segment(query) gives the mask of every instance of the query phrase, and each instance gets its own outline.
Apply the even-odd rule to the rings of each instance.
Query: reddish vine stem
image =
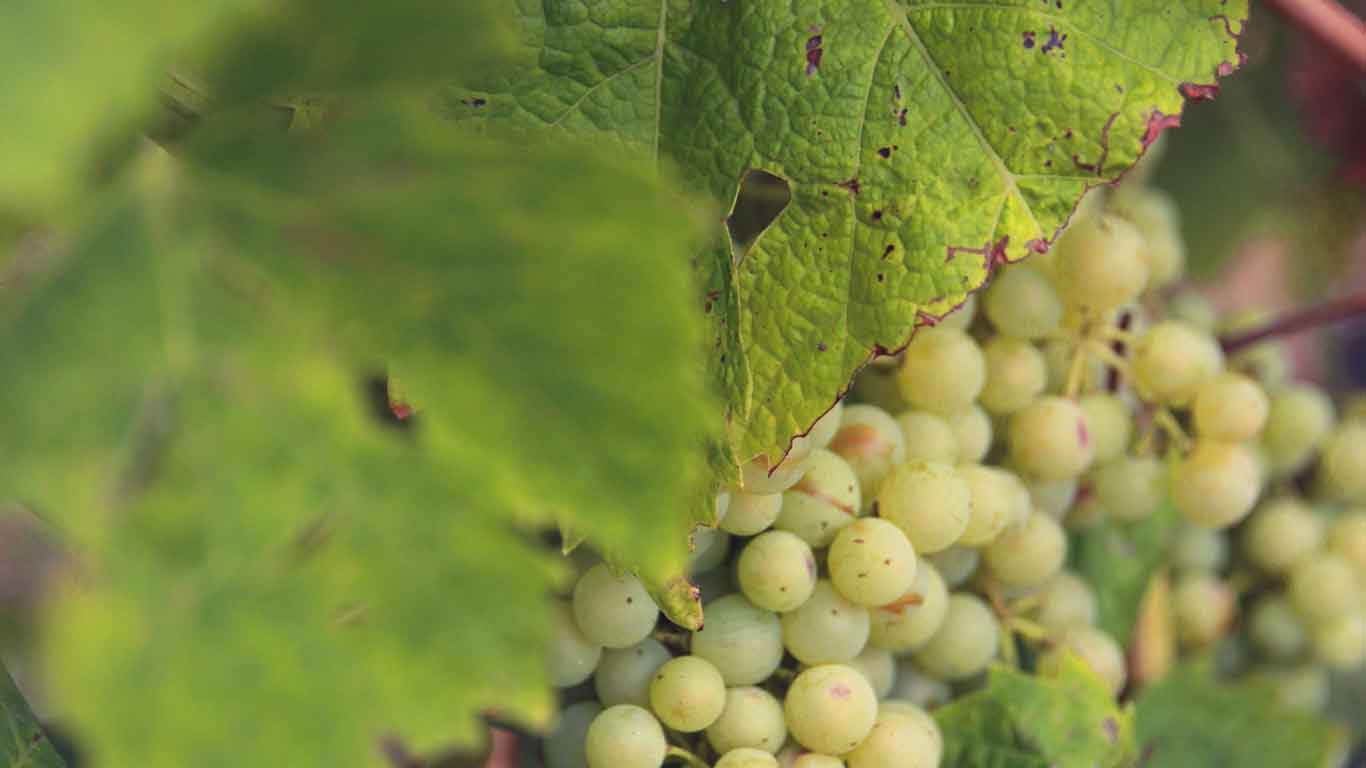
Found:
[[[1266,0],[1267,4],[1300,29],[1312,35],[1322,43],[1355,65],[1358,69],[1366,71],[1366,23],[1333,0]]]
[[[1328,326],[1356,318],[1366,316],[1366,289],[1328,302],[1288,312],[1260,327],[1226,336],[1220,340],[1225,353],[1232,353],[1266,339],[1281,337]]]

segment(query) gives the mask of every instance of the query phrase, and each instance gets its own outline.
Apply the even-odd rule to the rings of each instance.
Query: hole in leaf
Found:
[[[785,180],[761,170],[750,170],[743,179],[733,213],[727,221],[730,232],[738,250],[743,251],[774,221],[790,202],[791,194],[789,183]]]

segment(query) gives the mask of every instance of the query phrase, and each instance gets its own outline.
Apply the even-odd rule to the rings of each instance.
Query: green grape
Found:
[[[1221,636],[1232,621],[1236,598],[1234,591],[1223,581],[1204,573],[1193,573],[1184,575],[1174,591],[1172,598],[1173,613],[1181,640],[1187,646],[1198,648],[1208,646]]]
[[[880,710],[872,730],[860,745],[845,757],[849,768],[937,768],[942,758],[943,737],[935,721],[928,713],[912,706]]]
[[[918,563],[914,582],[908,591],[895,600],[870,611],[870,626],[869,645],[898,653],[912,651],[924,645],[940,627],[946,614],[948,598],[947,588],[937,569],[928,560]]]
[[[959,471],[949,465],[936,462],[905,463],[892,471],[884,481],[874,505],[877,515],[898,527],[905,535],[917,553],[929,554],[944,550],[959,539],[970,523],[972,501],[969,485]]]
[[[1009,528],[984,549],[984,559],[988,570],[995,579],[1004,585],[1012,587],[1041,585],[1061,570],[1067,551],[1067,538],[1058,522],[1047,515],[1031,514],[1021,526]]]
[[[1315,658],[1322,663],[1337,669],[1350,669],[1360,666],[1366,659],[1366,618],[1356,613],[1351,613],[1317,625],[1312,630],[1311,642]]]
[[[1056,338],[1045,341],[1040,348],[1045,362],[1047,377],[1046,392],[1053,394],[1063,394],[1067,386],[1077,345],[1074,340],[1066,338]],[[1087,355],[1083,363],[1081,391],[1091,391],[1105,389],[1108,368],[1098,357]]]
[[[1095,622],[1097,606],[1094,592],[1084,580],[1073,572],[1064,570],[1059,572],[1043,586],[1036,596],[1037,602],[1031,613],[1032,620],[1052,631],[1059,631],[1074,625],[1091,625]]]
[[[859,671],[868,681],[879,700],[888,696],[894,685],[896,672],[896,661],[891,651],[869,645],[857,656],[846,664]]]
[[[739,591],[734,579],[734,568],[717,568],[702,574],[690,577],[689,581],[698,589],[700,599],[704,606],[715,599]]]
[[[990,608],[978,597],[964,593],[954,593],[949,598],[946,615],[940,628],[923,647],[916,651],[913,657],[917,666],[931,676],[945,680],[959,680],[974,676],[985,669],[996,654],[1000,638],[1000,626]]]
[[[1231,442],[1238,442],[1255,438],[1265,426],[1269,409],[1269,399],[1259,384],[1244,375],[1234,372],[1224,372],[1209,379],[1197,390],[1192,409],[1195,432],[1202,437]]]
[[[952,699],[953,691],[949,684],[926,675],[915,667],[911,659],[898,659],[896,681],[891,698],[883,700],[880,704],[880,710],[885,709],[891,711],[900,710],[909,705],[919,708],[931,708],[945,705]]]
[[[1273,595],[1262,599],[1253,607],[1248,620],[1248,634],[1253,646],[1271,659],[1283,661],[1293,659],[1301,654],[1307,645],[1307,632],[1303,622],[1287,600],[1282,595]]]
[[[1310,385],[1297,385],[1278,391],[1271,397],[1267,420],[1261,436],[1261,444],[1270,472],[1275,476],[1285,476],[1293,474],[1306,466],[1313,454],[1328,435],[1333,426],[1334,412],[1332,403],[1322,391]]]
[[[748,748],[740,748],[724,753],[713,768],[779,768],[779,763],[773,755],[766,751]]]
[[[1047,396],[1037,400],[1013,415],[1010,422],[1009,437],[1010,454],[1013,461],[1025,474],[1047,480],[1060,480],[1078,477],[1090,464],[1094,457],[1094,449],[1084,413],[1076,402],[1059,397]]]
[[[870,734],[877,715],[877,699],[871,686],[860,672],[848,666],[829,664],[809,668],[799,674],[788,689],[784,703],[784,710],[789,730],[794,739],[808,750],[830,755],[843,755],[858,746]]]
[[[1026,483],[1033,510],[1050,516],[1059,521],[1063,520],[1077,498],[1079,487],[1078,479],[1052,480],[1032,479]]]
[[[1257,676],[1270,682],[1275,690],[1277,702],[1286,709],[1307,714],[1316,714],[1324,710],[1329,702],[1330,692],[1330,680],[1327,672],[1323,667],[1312,664],[1301,664],[1287,669],[1272,669],[1261,671]]]
[[[1021,481],[1012,472],[996,467],[970,464],[958,467],[958,472],[968,486],[971,498],[971,509],[967,526],[958,540],[959,545],[974,547],[984,546],[995,540],[1009,524],[1022,522],[1028,517],[1030,501],[1028,492]]]
[[[605,651],[594,675],[594,686],[597,697],[604,705],[629,704],[648,707],[650,682],[658,669],[672,657],[669,651],[660,643],[652,638],[647,638],[637,645],[623,649],[610,649]]]
[[[808,468],[810,456],[797,458],[789,456],[770,471],[768,463],[761,459],[756,459],[741,466],[741,484],[743,492],[755,494],[780,494],[800,481]]]
[[[901,356],[876,356],[854,379],[850,394],[850,401],[874,405],[890,413],[901,413],[910,406],[901,395],[897,380],[896,369],[900,367]]]
[[[781,624],[776,614],[756,607],[741,595],[726,595],[707,604],[704,627],[692,633],[691,652],[711,662],[721,673],[728,686],[754,685],[768,678],[778,667],[782,659],[783,649]]]
[[[945,315],[938,321],[938,327],[945,327],[963,331],[967,331],[971,326],[977,314],[977,294],[969,294],[965,301]]]
[[[1149,267],[1142,257],[1143,240],[1138,231],[1130,222],[1109,215],[1078,219],[1068,228],[1058,243],[1055,270],[1056,282],[1060,294],[1067,303],[1087,315],[1098,317],[1135,299],[1145,289],[1149,276]]]
[[[1095,627],[1084,625],[1074,625],[1061,632],[1055,639],[1055,645],[1039,657],[1038,672],[1045,676],[1055,676],[1060,673],[1062,660],[1066,654],[1074,654],[1092,670],[1107,686],[1112,694],[1117,694],[1123,687],[1127,676],[1124,658],[1121,648],[1111,635]]]
[[[829,446],[830,450],[843,458],[850,466],[857,477],[865,506],[870,504],[882,482],[891,469],[906,460],[905,438],[899,425],[886,411],[871,405],[855,404],[845,409],[840,428]]]
[[[1291,603],[1300,615],[1311,625],[1322,624],[1356,611],[1361,604],[1361,596],[1356,574],[1349,561],[1333,553],[1321,553],[1315,557],[1303,561],[1291,571],[1289,585],[1289,596]]]
[[[574,686],[587,680],[594,672],[604,651],[602,647],[585,636],[579,629],[569,607],[559,600],[554,602],[554,635],[550,650],[549,665],[553,682],[560,687]]]
[[[1250,512],[1257,499],[1262,483],[1262,467],[1256,455],[1243,444],[1232,444],[1198,439],[1193,450],[1179,462],[1171,475],[1170,491],[1176,507],[1189,521],[1210,528],[1226,527],[1239,521]]]
[[[1168,320],[1155,325],[1144,333],[1135,345],[1130,366],[1131,382],[1144,401],[1169,406],[1184,407],[1192,401],[1203,384],[1223,369],[1223,356],[1220,347],[1210,335],[1177,321]]]
[[[588,730],[585,742],[585,750],[589,768],[658,768],[662,765],[668,746],[661,726],[652,714],[643,708],[627,704],[606,708],[594,719]]]
[[[1211,302],[1194,289],[1187,288],[1179,291],[1166,301],[1167,317],[1180,321],[1192,327],[1211,334],[1217,330],[1218,320],[1218,312]]]
[[[728,533],[738,536],[751,536],[768,529],[779,517],[783,497],[781,493],[767,494],[756,494],[737,492],[731,495],[726,514],[720,522],[720,528]]]
[[[868,607],[884,605],[903,595],[913,584],[917,567],[916,554],[909,539],[897,525],[880,518],[860,518],[841,530],[836,536],[827,554],[827,565],[834,588],[849,601]]]
[[[589,700],[575,703],[565,708],[560,714],[555,727],[545,739],[541,749],[546,768],[588,768],[585,746],[588,731],[593,721],[604,708],[596,701]]]
[[[981,391],[985,377],[985,362],[981,351],[974,339],[962,331],[949,328],[924,328],[916,333],[904,354],[903,366],[898,370],[897,380],[902,396],[915,408],[943,414],[955,413],[971,405]]]
[[[996,414],[1010,414],[1022,409],[1042,393],[1046,383],[1046,370],[1042,355],[1030,342],[999,335],[990,341],[982,348],[986,366],[986,379],[978,400],[985,409]]]
[[[810,599],[798,608],[781,616],[782,639],[785,647],[798,661],[809,665],[847,662],[859,654],[866,645],[870,630],[870,618],[867,608],[847,600],[835,590],[829,581],[820,579]]]
[[[1063,312],[1061,300],[1046,276],[1028,264],[1015,264],[1004,267],[997,272],[985,290],[983,304],[984,312],[998,332],[1004,335],[1026,340],[1042,339],[1059,328]]]
[[[1129,456],[1121,458],[1098,468],[1091,476],[1092,490],[1097,500],[1113,518],[1123,521],[1135,521],[1148,517],[1162,505],[1167,497],[1167,475],[1165,465],[1157,458]]]
[[[959,451],[958,436],[944,417],[924,411],[909,410],[900,414],[895,420],[903,436],[905,462],[933,462],[956,463]]]
[[[796,757],[795,761],[791,764],[791,768],[846,768],[844,761],[836,757],[809,752]]]
[[[1334,553],[1344,558],[1351,563],[1366,584],[1366,511],[1356,510],[1341,514],[1333,523],[1329,533],[1328,542],[1329,549]]]
[[[930,563],[939,573],[947,588],[954,589],[964,584],[976,574],[982,556],[978,549],[965,546],[955,546],[941,552],[926,556],[925,561]]]
[[[576,583],[572,598],[574,617],[581,631],[591,642],[610,648],[626,648],[638,643],[651,633],[659,615],[658,607],[638,579],[630,575],[614,576],[605,564],[598,564],[586,571]]]
[[[1319,459],[1317,479],[1319,489],[1329,498],[1343,501],[1366,502],[1366,422],[1356,421],[1342,424],[1324,441]]]
[[[656,671],[649,688],[651,709],[662,723],[672,729],[686,733],[701,731],[713,723],[720,715],[726,702],[726,686],[721,674],[713,664],[701,657],[689,655],[672,659],[664,664]]]
[[[950,414],[946,418],[954,433],[958,448],[957,461],[961,463],[976,463],[982,461],[990,450],[993,440],[993,429],[991,420],[983,408],[974,403],[963,409]]]
[[[834,405],[815,422],[805,435],[799,436],[793,439],[789,453],[791,455],[801,457],[809,456],[813,451],[827,447],[840,427],[844,406],[843,401],[836,401]]]
[[[691,536],[692,551],[689,562],[689,573],[694,574],[704,573],[719,565],[725,560],[730,548],[730,535],[723,531],[713,528],[703,526],[695,529]]]
[[[1247,375],[1260,383],[1268,393],[1277,391],[1287,384],[1294,369],[1286,347],[1280,341],[1263,341],[1245,347],[1232,355],[1229,361],[1229,367]],[[1271,320],[1270,312],[1255,308],[1234,311],[1220,320],[1219,329],[1222,334],[1234,334],[1259,328]]]
[[[852,468],[840,456],[820,448],[809,457],[808,470],[801,480],[783,494],[782,508],[775,524],[776,528],[794,533],[815,548],[828,546],[839,529],[856,519],[861,508],[861,496],[857,478]]]
[[[1228,558],[1228,543],[1225,534],[1220,531],[1184,522],[1175,537],[1171,557],[1172,565],[1180,571],[1213,572],[1223,568]]]
[[[719,718],[705,730],[707,739],[719,754],[742,748],[760,749],[769,754],[776,754],[786,740],[787,732],[782,705],[772,694],[762,688],[750,686],[727,689],[725,705]]]
[[[818,569],[812,549],[805,541],[790,532],[773,530],[765,532],[752,540],[744,547],[737,564],[737,577],[741,592],[755,605],[763,609],[779,613],[795,609],[809,599],[815,587]]]
[[[1244,553],[1253,564],[1264,571],[1275,574],[1288,572],[1301,562],[1315,555],[1321,547],[1324,537],[1324,523],[1308,505],[1293,497],[1281,497],[1264,502],[1255,510],[1243,532],[1242,541]]]
[[[1174,201],[1164,193],[1154,188],[1140,185],[1124,185],[1110,201],[1110,209],[1134,224],[1142,237],[1141,256],[1149,267],[1149,286],[1155,289],[1171,284],[1182,276],[1185,268],[1185,247],[1179,233],[1179,214]]]
[[[1133,416],[1130,408],[1119,396],[1103,393],[1097,393],[1082,397],[1079,402],[1094,451],[1094,461],[1098,466],[1118,458],[1124,454],[1132,438]]]

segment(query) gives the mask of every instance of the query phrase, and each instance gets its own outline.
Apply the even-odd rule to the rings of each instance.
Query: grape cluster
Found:
[[[1251,643],[1305,700],[1304,664],[1356,665],[1366,654],[1362,580],[1366,578],[1366,510],[1337,512],[1346,505],[1366,502],[1366,417],[1334,425],[1333,405],[1319,389],[1290,382],[1283,351],[1270,341],[1226,357],[1214,334],[1255,321],[1241,316],[1221,321],[1197,295],[1170,289],[1183,273],[1184,253],[1174,206],[1162,194],[1139,184],[1088,197],[1061,241],[1049,252],[998,270],[985,291],[916,336],[902,353],[876,360],[861,373],[847,401],[836,402],[774,467],[758,460],[743,465],[739,484],[719,495],[719,527],[696,531],[690,574],[704,601],[705,627],[691,634],[667,622],[638,580],[597,563],[582,574],[559,618],[551,666],[570,703],[543,748],[549,768],[658,768],[666,759],[719,768],[932,768],[940,763],[944,743],[929,710],[974,687],[995,660],[1052,676],[1066,653],[1078,656],[1117,697],[1126,685],[1126,660],[1119,640],[1095,626],[1098,595],[1068,567],[1069,532],[1107,520],[1134,524],[1172,503],[1186,521],[1170,553],[1178,581],[1171,606],[1183,645],[1203,648],[1228,634],[1238,606],[1237,579],[1262,584],[1246,624]],[[1240,571],[1228,575],[1230,531],[1236,525]]]

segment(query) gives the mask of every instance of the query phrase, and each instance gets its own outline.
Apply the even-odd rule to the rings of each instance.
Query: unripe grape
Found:
[[[1131,381],[1139,394],[1146,401],[1169,406],[1184,407],[1192,401],[1203,384],[1223,369],[1223,357],[1221,349],[1212,337],[1180,322],[1170,320],[1156,324],[1140,337],[1135,346],[1130,366]]]
[[[977,547],[985,546],[996,539],[1007,526],[1025,521],[1029,514],[1029,494],[1022,482],[1012,472],[999,468],[973,464],[960,466],[957,471],[967,484],[971,497],[971,509],[968,524],[957,542],[964,546]]]
[[[1229,360],[1229,367],[1258,381],[1268,393],[1275,392],[1287,384],[1293,372],[1293,366],[1284,343],[1276,340],[1268,340],[1255,343],[1244,347],[1232,355]],[[1256,308],[1249,308],[1232,312],[1222,318],[1218,328],[1221,334],[1230,335],[1259,328],[1271,320],[1270,312]]]
[[[799,755],[792,764],[791,768],[846,768],[844,761],[836,757],[810,752]]]
[[[925,558],[939,573],[947,588],[953,589],[962,585],[976,573],[981,558],[979,550],[965,546],[955,546],[941,552],[929,555]]]
[[[1134,300],[1146,287],[1150,271],[1140,252],[1143,242],[1138,230],[1128,221],[1108,215],[1080,219],[1068,227],[1057,247],[1056,280],[1061,295],[1068,304],[1094,317]]]
[[[658,607],[638,579],[630,575],[614,576],[605,564],[598,564],[586,571],[576,584],[573,593],[573,607],[574,617],[581,632],[591,642],[610,648],[625,648],[637,644],[651,633],[659,614]]]
[[[789,688],[783,705],[789,730],[794,739],[808,749],[828,755],[842,755],[857,747],[871,731],[877,715],[877,700],[872,688],[862,674],[847,666],[830,664],[812,667],[800,673]]]
[[[725,560],[730,548],[730,536],[725,532],[711,527],[697,527],[690,536],[693,549],[689,562],[689,573],[694,574],[700,574],[710,570],[721,564]]]
[[[985,290],[983,306],[986,315],[1001,335],[1027,340],[1041,339],[1059,328],[1062,317],[1062,303],[1053,286],[1043,274],[1028,264],[1015,264],[1004,267],[997,272]]]
[[[662,723],[675,730],[686,733],[701,731],[713,723],[721,715],[726,699],[726,687],[720,672],[707,660],[692,655],[673,658],[658,669],[650,685],[650,707]]]
[[[1248,620],[1248,637],[1257,649],[1272,659],[1282,661],[1293,659],[1303,651],[1307,643],[1307,631],[1302,620],[1283,596],[1274,595],[1260,600],[1252,610]]]
[[[1236,372],[1224,372],[1209,379],[1197,390],[1192,410],[1195,430],[1199,436],[1230,442],[1239,442],[1255,438],[1265,426],[1269,409],[1269,399],[1261,386],[1250,378]]]
[[[1026,474],[1048,480],[1059,480],[1077,477],[1089,466],[1094,456],[1094,450],[1083,411],[1076,402],[1055,396],[1048,396],[1037,400],[1015,414],[1011,419],[1009,433],[1010,454],[1014,463]]]
[[[1360,666],[1366,659],[1366,618],[1356,613],[1351,613],[1317,625],[1312,629],[1312,645],[1316,659],[1329,666],[1338,669],[1349,669]]]
[[[565,708],[560,714],[555,727],[542,743],[542,755],[545,761],[546,768],[588,768],[588,764],[585,747],[588,731],[593,721],[602,710],[602,706],[596,701],[589,700],[575,703]]]
[[[1123,688],[1127,675],[1123,654],[1117,642],[1107,633],[1094,627],[1083,625],[1073,625],[1056,638],[1056,644],[1041,656],[1038,665],[1039,674],[1046,676],[1057,676],[1061,670],[1062,658],[1069,653],[1075,654],[1106,684],[1112,694],[1116,694]]]
[[[1257,457],[1244,445],[1205,440],[1199,440],[1192,451],[1179,462],[1171,475],[1172,500],[1179,511],[1191,522],[1207,527],[1216,528],[1232,525],[1246,516],[1256,502],[1262,482],[1262,469]]]
[[[726,514],[720,522],[720,528],[733,535],[742,536],[752,536],[769,528],[777,519],[780,513],[783,496],[779,493],[769,494],[757,494],[738,492],[731,494]]]
[[[737,564],[737,578],[741,592],[755,605],[763,609],[779,613],[796,609],[810,598],[817,580],[817,564],[811,547],[799,537],[788,531],[766,531],[749,542],[742,552]]]
[[[640,643],[626,649],[610,649],[605,651],[594,675],[594,686],[598,699],[606,706],[621,704],[634,704],[638,706],[649,706],[649,691],[650,683],[658,669],[672,657],[669,651],[661,644],[652,638],[647,638]]]
[[[924,645],[940,627],[946,614],[948,598],[947,588],[937,569],[929,561],[921,561],[917,567],[915,581],[907,592],[895,600],[871,610],[869,645],[900,653],[915,650]]]
[[[1040,347],[1045,363],[1047,376],[1046,392],[1053,394],[1063,394],[1067,386],[1078,344],[1073,340],[1064,338],[1046,340]],[[1090,391],[1104,388],[1107,376],[1107,366],[1093,355],[1085,355],[1081,385],[1081,391]]]
[[[917,553],[927,554],[942,551],[958,540],[970,523],[972,499],[968,482],[955,467],[935,462],[904,464],[896,468],[885,478],[875,504],[876,514],[898,527],[906,536]]]
[[[991,420],[985,411],[979,405],[973,404],[961,410],[948,415],[947,420],[954,433],[958,448],[957,461],[961,463],[977,463],[984,459],[991,447],[993,439],[993,429]]]
[[[880,711],[897,711],[909,706],[920,708],[933,708],[948,703],[952,698],[952,688],[946,683],[928,676],[916,668],[910,659],[902,658],[897,661],[897,675],[892,698],[883,700],[879,705]]]
[[[985,377],[985,362],[981,351],[976,342],[964,332],[949,328],[924,328],[916,333],[906,350],[903,364],[897,374],[897,380],[902,396],[915,408],[943,414],[955,413],[972,404],[982,389]]]
[[[714,768],[779,768],[779,764],[776,758],[768,752],[749,748],[741,748],[724,753],[716,763]]]
[[[662,728],[654,716],[644,709],[633,705],[623,704],[605,709],[594,719],[588,730],[585,742],[585,750],[589,768],[658,768],[663,762],[668,746]]]
[[[1173,593],[1172,606],[1179,634],[1183,643],[1191,648],[1208,646],[1221,636],[1232,620],[1235,611],[1236,597],[1233,591],[1226,583],[1207,574],[1195,573],[1184,576]]]
[[[1283,476],[1295,473],[1304,467],[1329,433],[1333,425],[1334,415],[1332,403],[1322,391],[1310,385],[1297,385],[1276,392],[1271,398],[1267,421],[1261,437],[1261,443],[1269,469],[1274,476]]]
[[[1032,479],[1026,483],[1033,510],[1050,516],[1059,521],[1063,520],[1077,498],[1079,487],[1077,478],[1061,480],[1050,480]]]
[[[1125,186],[1123,191],[1112,199],[1110,209],[1133,223],[1141,235],[1142,243],[1139,253],[1149,269],[1149,287],[1154,289],[1168,285],[1181,277],[1185,268],[1185,245],[1179,233],[1179,217],[1174,201],[1160,190],[1146,186]]]
[[[1363,583],[1366,583],[1366,511],[1355,510],[1343,514],[1334,521],[1329,533],[1328,544],[1331,551],[1350,562],[1362,578]]]
[[[1330,681],[1327,671],[1321,666],[1313,664],[1301,664],[1292,668],[1265,670],[1259,673],[1258,677],[1265,679],[1274,687],[1277,703],[1288,710],[1308,714],[1317,714],[1324,710],[1329,702],[1330,690]]]
[[[952,464],[958,460],[959,446],[956,433],[944,417],[925,411],[908,410],[897,416],[895,420],[904,438],[905,462],[919,462],[932,461]]]
[[[891,651],[869,645],[859,654],[847,664],[862,673],[874,690],[876,697],[880,700],[886,697],[890,692],[895,682],[896,666],[894,658]]]
[[[967,331],[971,326],[977,314],[977,294],[973,293],[968,295],[964,302],[942,317],[938,323],[938,327],[945,327],[963,331]]]
[[[1060,571],[1067,554],[1067,539],[1059,523],[1048,515],[1031,514],[1021,527],[1007,529],[984,550],[984,558],[989,571],[995,579],[1007,586],[1030,586],[1042,584]]]
[[[1047,629],[1058,632],[1073,625],[1094,625],[1097,609],[1095,596],[1090,586],[1072,571],[1061,571],[1046,583],[1037,595],[1037,605],[1031,613],[1033,620]]]
[[[1275,574],[1287,572],[1304,560],[1315,556],[1324,539],[1324,523],[1306,504],[1292,497],[1280,497],[1261,504],[1252,515],[1243,533],[1243,550],[1251,562],[1264,571]]]
[[[834,588],[848,600],[866,607],[880,606],[899,598],[909,589],[914,581],[917,565],[916,554],[909,539],[895,524],[879,518],[860,518],[837,534],[828,552],[827,565]]]
[[[1289,596],[1291,603],[1299,613],[1311,625],[1323,624],[1356,612],[1360,606],[1360,589],[1355,572],[1350,563],[1341,557],[1331,553],[1322,553],[1299,564],[1291,572],[1289,584]]]
[[[1165,465],[1158,458],[1130,456],[1119,459],[1096,470],[1092,476],[1092,489],[1097,500],[1113,518],[1123,521],[1135,521],[1148,517],[1160,507],[1167,497],[1168,480]]]
[[[978,597],[964,593],[956,593],[950,596],[945,618],[940,628],[923,647],[914,654],[915,664],[929,674],[940,679],[957,680],[971,677],[984,670],[997,653],[1000,636],[1000,626],[990,608]]]
[[[852,468],[839,456],[821,448],[811,455],[806,473],[798,482],[783,494],[782,508],[774,527],[795,533],[813,547],[827,546],[839,529],[850,523],[858,516],[861,506],[861,496],[857,478]]]
[[[1100,393],[1083,396],[1079,402],[1094,451],[1094,462],[1099,465],[1113,460],[1124,454],[1131,440],[1134,419],[1130,407],[1116,395]]]
[[[809,455],[816,450],[826,448],[838,430],[841,423],[844,406],[843,401],[836,401],[832,407],[818,418],[805,435],[798,436],[793,439],[789,452],[789,456],[804,457]]]
[[[897,371],[901,363],[901,354],[875,357],[854,379],[850,392],[850,401],[873,405],[894,414],[900,413],[911,407],[902,396],[897,381]]]
[[[741,485],[744,492],[754,494],[775,494],[782,493],[800,480],[808,468],[809,455],[801,457],[787,457],[771,471],[767,462],[761,458],[745,463],[741,468]]]
[[[1228,542],[1225,534],[1221,531],[1185,522],[1178,531],[1175,538],[1171,558],[1173,566],[1180,571],[1209,572],[1220,570],[1226,564],[1228,557]]]
[[[985,383],[979,397],[981,404],[989,411],[999,414],[1010,414],[1022,409],[1043,392],[1046,382],[1046,371],[1043,357],[1035,347],[1027,341],[999,335],[987,343],[983,350],[986,367]]]
[[[786,740],[787,732],[782,705],[772,694],[762,688],[750,686],[727,689],[724,708],[718,719],[706,729],[707,739],[719,754],[742,748],[760,749],[769,754],[776,754]]]
[[[584,636],[575,622],[569,607],[557,600],[554,604],[554,634],[550,650],[549,666],[554,684],[561,687],[574,686],[588,679],[599,663],[603,650],[601,646]]]
[[[781,623],[776,615],[755,606],[741,595],[730,595],[711,601],[706,607],[704,627],[692,633],[690,648],[693,654],[709,660],[719,670],[728,686],[755,685],[768,678],[778,667],[782,660],[783,650]]]
[[[886,475],[896,466],[905,461],[906,453],[905,439],[898,422],[882,409],[870,405],[854,404],[845,409],[840,428],[829,446],[830,450],[843,458],[853,470],[858,479],[864,506],[870,505]]]
[[[943,737],[933,718],[922,710],[899,708],[893,711],[880,711],[870,733],[859,746],[846,756],[847,768],[937,768],[942,758]]]
[[[1322,445],[1317,474],[1318,488],[1328,497],[1337,500],[1356,502],[1366,501],[1366,422],[1357,421],[1345,423],[1332,432]]]
[[[1171,319],[1179,321],[1206,333],[1214,333],[1218,326],[1218,311],[1211,302],[1194,289],[1182,289],[1166,301],[1167,316]]]
[[[870,617],[867,608],[849,601],[839,594],[827,580],[820,580],[809,600],[796,609],[782,615],[780,620],[784,646],[797,660],[809,665],[847,662],[859,654],[866,645],[870,629]]]

